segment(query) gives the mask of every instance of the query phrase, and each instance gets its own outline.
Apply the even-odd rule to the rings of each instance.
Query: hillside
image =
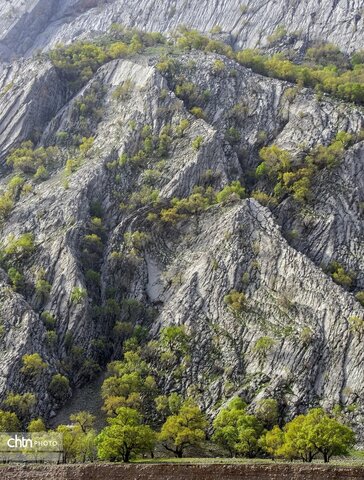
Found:
[[[246,11],[234,0],[215,2],[139,2],[139,12],[130,1],[34,1],[26,3],[0,1],[0,59],[0,189],[1,245],[0,258],[0,317],[1,321],[0,398],[3,402],[10,392],[36,394],[33,415],[54,416],[71,392],[61,399],[49,387],[57,373],[68,378],[73,391],[101,375],[109,361],[121,358],[123,341],[137,341],[156,376],[160,393],[179,392],[192,395],[211,417],[234,396],[243,396],[252,407],[263,398],[275,398],[285,419],[318,405],[331,409],[338,404],[362,436],[363,394],[364,239],[363,112],[360,102],[354,103],[254,71],[219,44],[219,52],[171,46],[161,37],[132,33],[120,27],[109,33],[110,24],[118,23],[151,31],[168,32],[181,23],[205,32],[219,24],[222,30],[211,35],[216,41],[227,40],[236,48],[247,47],[287,48],[291,33],[302,31],[291,44],[304,53],[312,40],[325,38],[349,52],[363,47],[361,9],[357,2],[278,2],[271,15],[271,2],[250,2]],[[167,347],[160,342],[163,328],[174,325],[183,329],[186,344]],[[86,54],[54,46],[87,37],[101,47]],[[110,44],[123,40],[130,50],[109,53]],[[24,355],[39,354],[45,366],[36,361],[25,369]],[[282,24],[287,32],[267,40]],[[43,48],[57,53],[31,55]]]

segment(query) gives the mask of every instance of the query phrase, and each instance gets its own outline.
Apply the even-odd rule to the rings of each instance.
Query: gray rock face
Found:
[[[186,83],[193,84],[204,99],[204,119],[191,116],[190,105],[175,96],[171,78],[162,76],[155,66],[156,58],[140,55],[128,60],[115,60],[101,67],[83,88],[74,94],[57,70],[44,58],[17,60],[0,66],[0,189],[4,191],[12,175],[5,161],[13,147],[30,138],[39,146],[59,145],[57,158],[44,181],[31,180],[33,188],[19,192],[9,217],[1,224],[2,251],[14,239],[27,232],[34,236],[35,250],[15,264],[25,278],[20,294],[11,287],[11,272],[0,269],[0,401],[11,391],[32,392],[38,396],[37,412],[48,416],[56,404],[47,391],[52,375],[58,372],[69,375],[75,387],[88,379],[85,362],[99,361],[95,345],[103,338],[112,345],[115,322],[125,320],[125,313],[110,308],[110,298],[119,304],[128,299],[143,308],[133,321],[148,328],[150,339],[156,338],[162,327],[173,324],[185,325],[190,338],[190,359],[186,368],[175,377],[178,365],[172,365],[160,384],[163,391],[192,391],[209,413],[214,414],[218,404],[240,394],[253,403],[263,397],[277,397],[287,416],[319,404],[326,406],[358,404],[359,408],[353,419],[361,436],[364,391],[362,335],[350,327],[349,317],[363,318],[364,310],[351,292],[333,282],[326,268],[335,260],[355,276],[355,290],[364,290],[363,163],[364,145],[361,141],[348,148],[339,166],[315,174],[312,191],[314,200],[302,207],[289,198],[270,210],[251,198],[209,206],[203,213],[191,215],[176,226],[146,219],[155,207],[148,197],[157,189],[164,208],[174,197],[187,198],[197,186],[211,185],[217,191],[239,178],[252,193],[252,173],[259,163],[259,148],[274,143],[290,152],[295,160],[318,144],[328,145],[340,130],[358,134],[364,121],[362,109],[325,97],[320,101],[306,88],[292,95],[292,84],[259,76],[226,58],[194,52],[178,57]],[[93,0],[0,1],[0,59],[4,61],[77,38],[91,37],[108,30],[113,21],[149,30],[169,31],[182,23],[206,32],[217,25],[231,34],[237,46],[265,46],[267,36],[282,24],[290,33],[302,29],[305,39],[325,38],[350,51],[363,46],[361,2],[277,2],[250,2],[247,7],[234,0],[215,2],[159,2],[119,0],[104,2]],[[150,156],[143,167],[131,161],[120,166],[119,157],[136,155],[143,141],[141,131],[147,124],[155,137],[170,126],[174,132],[183,118],[189,122],[184,135],[173,135],[167,155],[160,161]],[[23,355],[38,352],[49,367],[37,381],[26,379],[21,371]],[[69,147],[67,133],[95,138],[92,146],[70,174],[63,167],[77,161],[81,153]],[[223,300],[232,289],[245,293],[245,307],[235,314]],[[102,217],[101,246],[84,244],[92,231],[92,217]],[[132,249],[124,235],[140,231],[149,233],[146,245]],[[56,339],[52,341],[41,317],[43,310],[54,314]],[[232,111],[239,105],[238,140],[228,139]],[[86,256],[100,275],[100,284],[90,286],[84,261]],[[41,271],[50,289],[41,301],[35,287]],[[130,92],[118,100],[117,87],[129,82]],[[224,61],[224,68],[216,70],[216,60]],[[200,149],[192,146],[197,137],[201,140]],[[103,354],[110,360],[112,349]]]
[[[267,2],[260,0],[255,0],[244,3],[239,0],[194,1],[174,0],[165,1],[143,0],[135,4],[135,0],[33,0],[26,2],[19,0],[0,0],[0,59],[9,60],[14,54],[22,55],[60,43],[68,42],[74,39],[107,31],[112,23],[119,23],[147,30],[169,32],[181,24],[206,32],[218,25],[225,32],[230,32],[237,47],[256,47],[268,45],[267,38],[283,26],[287,32],[302,35],[303,39],[324,39],[338,45],[344,50],[351,51],[364,47],[363,32],[363,13],[364,3],[360,0],[329,0],[318,3],[313,0],[303,2],[298,0],[292,1]]]
[[[4,244],[26,232],[34,234],[36,249],[22,264],[27,290],[22,296],[12,291],[7,273],[1,270],[0,311],[4,326],[2,341],[0,395],[1,399],[11,390],[35,392],[39,398],[39,413],[48,414],[53,406],[47,391],[51,375],[63,370],[69,355],[69,338],[82,352],[83,358],[94,359],[93,341],[103,336],[112,338],[115,320],[112,314],[101,322],[95,313],[95,300],[91,293],[76,303],[72,298],[75,288],[85,289],[87,285],[83,263],[83,240],[87,232],[96,202],[101,212],[105,237],[97,268],[101,273],[99,302],[105,305],[111,288],[117,301],[132,299],[157,312],[149,330],[153,339],[164,325],[185,325],[191,339],[189,365],[177,380],[172,374],[161,385],[164,391],[193,389],[202,406],[212,414],[218,402],[240,394],[254,402],[263,397],[277,397],[290,415],[310,406],[361,403],[364,393],[363,354],[359,337],[350,330],[349,317],[363,317],[364,311],[353,295],[334,283],[321,267],[335,260],[357,273],[357,285],[363,288],[363,228],[361,204],[364,192],[362,171],[363,143],[351,147],[339,167],[315,176],[314,202],[302,210],[288,199],[272,211],[251,199],[210,207],[200,215],[193,215],[176,227],[163,227],[145,222],[150,205],[139,206],[130,211],[119,204],[131,204],[132,195],[145,185],[145,170],[130,166],[110,166],[124,153],[135,154],[140,143],[139,130],[149,124],[157,136],[165,125],[176,126],[185,117],[190,123],[183,137],[175,137],[154,186],[164,202],[191,194],[195,185],[202,185],[207,171],[214,172],[214,189],[219,190],[232,181],[244,177],[257,166],[262,131],[266,132],[265,143],[275,143],[296,155],[302,149],[331,141],[339,130],[359,132],[363,119],[361,110],[327,98],[320,102],[306,89],[291,98],[287,95],[288,83],[261,77],[225,58],[225,70],[215,73],[216,56],[195,53],[180,58],[186,79],[203,92],[209,90],[205,107],[206,120],[193,118],[184,102],[175,96],[168,81],[153,67],[153,59],[116,60],[103,66],[82,90],[71,99],[53,67],[45,60],[21,62],[2,72],[1,86],[12,85],[0,99],[1,122],[0,151],[3,159],[11,147],[35,130],[41,132],[40,146],[53,144],[58,133],[78,128],[73,109],[93,87],[102,84],[101,115],[92,133],[96,141],[80,168],[69,177],[66,189],[63,168],[65,151],[48,179],[36,185],[31,193],[22,195],[0,231]],[[38,352],[48,364],[47,372],[40,382],[30,383],[19,374],[23,354]],[[121,260],[129,255],[124,233],[147,229],[151,240],[135,257],[131,266]],[[224,138],[232,107],[244,104],[244,118],[239,125],[241,141],[236,149]],[[37,273],[42,268],[52,289],[41,309],[33,291]],[[40,318],[42,309],[54,313],[58,340],[52,349],[46,341],[46,329]],[[223,299],[232,290],[244,291],[247,300],[243,311],[233,314]],[[114,98],[115,87],[130,79],[133,93],[121,101]],[[75,385],[82,379],[80,364],[73,369]],[[199,151],[190,146],[198,135],[204,139]],[[266,349],[256,348],[261,338],[269,339]],[[293,239],[287,234],[294,229],[301,233]],[[9,179],[4,169],[2,184]],[[152,159],[146,168],[155,169]],[[141,314],[136,323],[146,322]],[[360,408],[355,421],[360,424]]]

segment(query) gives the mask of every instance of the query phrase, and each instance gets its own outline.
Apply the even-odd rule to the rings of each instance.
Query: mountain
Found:
[[[239,0],[190,1],[180,0],[167,1],[141,0],[137,5],[131,0],[30,0],[26,2],[19,0],[2,0],[0,6],[2,15],[0,21],[0,57],[8,61],[15,54],[29,54],[35,51],[79,38],[89,37],[107,31],[112,23],[121,23],[127,26],[154,31],[169,32],[181,24],[206,32],[218,25],[226,32],[230,33],[233,44],[240,48],[254,48],[266,45],[268,36],[273,34],[280,27],[284,27],[288,32],[302,35],[303,41],[319,39],[324,39],[350,52],[364,47],[363,32],[363,6],[359,0],[336,0],[320,2],[309,0],[305,2],[296,1],[280,1],[273,3],[269,1],[255,0],[243,3]]]
[[[330,40],[348,53],[363,47],[362,22],[359,2],[249,2],[249,7],[232,0],[209,2],[139,2],[137,9],[132,1],[0,1],[0,134],[1,188],[0,315],[1,323],[0,398],[4,401],[10,392],[36,394],[35,414],[50,416],[62,405],[49,388],[57,373],[68,378],[74,391],[104,371],[106,363],[118,357],[131,325],[159,377],[161,392],[191,392],[210,415],[236,394],[245,397],[253,406],[261,398],[276,398],[285,417],[319,404],[330,409],[340,404],[360,432],[364,391],[362,338],[364,274],[363,211],[364,191],[363,107],[281,80],[262,75],[238,62],[234,55],[192,49],[176,50],[157,39],[155,45],[140,33],[142,45],[127,55],[102,56],[101,51],[84,53],[55,47],[79,39],[89,39],[107,47],[117,40],[136,42],[134,34],[115,26],[110,40],[109,27],[116,23],[149,31],[169,32],[182,23],[237,48],[258,46],[302,52],[316,39]],[[188,354],[158,358],[158,339],[165,326],[182,326],[188,340]],[[283,171],[286,190],[280,193],[273,186]]]

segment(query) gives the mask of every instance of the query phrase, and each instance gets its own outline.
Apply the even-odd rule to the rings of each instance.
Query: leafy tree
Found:
[[[102,396],[104,399],[104,409],[108,415],[115,415],[118,408],[122,406],[137,409],[145,408],[149,405],[153,404],[153,399],[157,391],[155,379],[151,374],[149,366],[141,357],[139,351],[129,351],[125,352],[123,361],[119,361],[113,362],[108,365],[108,377],[104,382],[102,388]]]
[[[333,455],[348,455],[355,442],[355,434],[350,428],[342,424],[335,419],[328,416],[323,410],[318,408],[310,411],[307,416],[307,420],[311,427],[310,438],[313,444],[322,455],[325,463],[328,463]]]
[[[258,441],[263,429],[262,424],[252,415],[246,414],[246,405],[241,399],[237,398],[230,402],[228,406],[220,411],[213,423],[214,431],[212,440],[227,449],[232,457],[238,454],[251,457],[257,453],[258,449]]]
[[[22,358],[23,367],[22,365],[21,372],[25,375],[34,378],[40,376],[44,371],[47,367],[47,363],[44,362],[42,358],[38,353],[33,353],[35,354],[24,355]]]
[[[164,424],[158,437],[166,449],[174,454],[178,458],[182,458],[186,447],[199,445],[201,441],[203,441],[206,435],[207,423],[205,416],[197,405],[190,401],[186,401],[179,410],[178,414],[169,416]]]
[[[44,432],[46,431],[46,427],[43,420],[40,418],[36,419],[35,419],[30,422],[27,429],[30,433]]]
[[[241,184],[239,181],[234,181],[230,184],[225,186],[221,191],[217,193],[216,199],[218,203],[225,203],[231,201],[239,200],[243,198],[245,198],[246,194],[245,189]]]
[[[17,432],[21,430],[21,424],[17,416],[14,412],[10,412],[2,410],[0,410],[0,432]]]
[[[255,410],[255,414],[257,418],[264,426],[264,427],[269,429],[276,425],[278,421],[278,402],[274,399],[269,398],[265,399],[259,401]]]
[[[277,425],[273,427],[273,429],[268,431],[264,434],[263,434],[259,440],[259,444],[262,449],[269,454],[272,458],[276,458],[284,443],[284,432]]]
[[[122,407],[117,410],[116,416],[107,420],[109,425],[103,429],[97,438],[98,454],[101,460],[130,462],[131,458],[136,455],[153,451],[155,440],[155,434],[149,426],[142,424],[142,416],[136,410],[126,407]]]
[[[54,374],[52,378],[48,388],[49,393],[59,402],[63,403],[66,400],[70,393],[70,383],[67,377],[60,374]]]
[[[79,412],[71,415],[70,418],[71,422],[72,422],[78,426],[85,435],[93,429],[96,418],[95,416],[90,413],[86,411],[81,411]]]
[[[64,462],[67,463],[94,461],[97,455],[96,450],[96,434],[93,429],[85,433],[81,430],[80,426],[76,424],[77,425],[59,425],[56,430],[57,432],[62,434],[63,438],[63,448]]]
[[[28,420],[35,405],[37,400],[35,395],[31,393],[17,394],[10,392],[4,401],[4,406],[16,414],[17,417],[23,422]]]
[[[355,442],[355,436],[351,429],[329,416],[320,408],[310,410],[307,415],[300,415],[287,424],[284,429],[284,442],[281,448],[277,450],[277,455],[292,459],[295,458],[300,458],[305,462],[310,462],[321,453],[326,464],[333,455],[346,455]]]

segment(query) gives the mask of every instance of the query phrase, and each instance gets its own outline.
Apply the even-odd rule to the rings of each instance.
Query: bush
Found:
[[[81,304],[87,297],[87,290],[84,289],[80,287],[76,287],[72,290],[71,295],[71,302],[77,304]]]
[[[224,187],[221,191],[217,193],[216,198],[217,202],[220,203],[226,203],[232,201],[234,201],[239,200],[246,197],[245,189],[241,184],[239,181],[233,181],[232,183]]]
[[[23,365],[20,371],[25,375],[34,378],[40,376],[44,371],[47,367],[47,363],[44,362],[42,358],[37,352],[33,354],[29,354],[22,357],[22,361]]]
[[[236,290],[232,290],[231,292],[224,297],[224,301],[227,306],[231,309],[233,313],[242,313],[244,310],[246,303],[246,298],[244,293],[243,292],[239,292]]]
[[[203,145],[204,139],[202,136],[197,136],[192,142],[192,148],[197,151],[200,150],[201,146]]]
[[[359,291],[361,292],[357,292],[355,296],[356,300],[357,300],[362,304],[360,305],[364,306],[364,291]]]
[[[19,170],[25,173],[34,175],[41,166],[45,167],[49,165],[53,165],[59,152],[58,147],[50,147],[46,148],[42,147],[35,149],[33,143],[30,141],[26,141],[21,144],[19,148],[12,150],[6,160],[6,163],[14,168],[14,169]]]
[[[4,402],[5,407],[14,412],[19,419],[23,422],[30,418],[31,413],[37,402],[36,396],[31,393],[17,394],[13,393],[9,393]]]
[[[35,250],[34,237],[32,233],[26,233],[21,235],[17,238],[13,236],[9,236],[7,245],[4,251],[7,256],[15,256],[20,257],[30,255]]]

